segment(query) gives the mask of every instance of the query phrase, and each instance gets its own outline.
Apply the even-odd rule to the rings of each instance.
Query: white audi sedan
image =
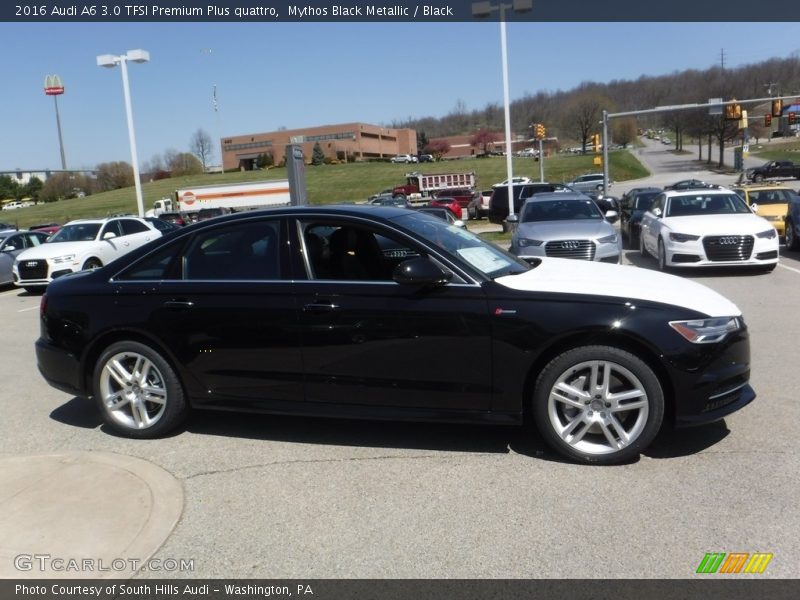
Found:
[[[65,225],[43,244],[20,253],[17,257],[13,267],[14,284],[29,291],[45,287],[52,280],[63,275],[76,271],[99,268],[132,250],[160,237],[162,233],[161,229],[151,220],[133,217],[74,220]]]
[[[640,250],[643,256],[652,255],[657,259],[660,271],[675,267],[752,266],[771,272],[779,262],[777,230],[766,220],[754,214],[738,195],[728,189],[700,189],[681,191],[667,191],[657,197],[641,221]]]

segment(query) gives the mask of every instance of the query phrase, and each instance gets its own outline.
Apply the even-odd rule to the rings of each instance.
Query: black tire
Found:
[[[642,257],[648,257],[648,253],[645,247],[643,237],[640,231],[639,238],[639,251]]]
[[[662,424],[664,413],[664,396],[661,384],[654,372],[646,363],[631,353],[612,346],[585,346],[569,350],[551,360],[538,376],[533,395],[533,414],[538,429],[548,444],[560,454],[579,462],[603,465],[629,461],[637,457],[654,439]],[[614,399],[613,395],[623,391],[636,391],[641,395],[620,401]],[[560,383],[582,393],[571,394],[556,386]],[[607,372],[609,376],[608,386],[600,380]],[[626,442],[621,434],[623,431],[630,437]],[[598,372],[592,376],[594,366]]]
[[[116,432],[125,437],[147,439],[160,437],[177,427],[187,416],[189,409],[179,378],[169,363],[157,352],[148,346],[134,341],[122,341],[110,345],[98,359],[93,376],[93,389],[96,403],[106,424]],[[118,399],[116,406],[112,405],[114,399]],[[145,383],[147,390],[143,389]]]
[[[666,252],[664,247],[663,240],[659,237],[658,244],[658,250],[657,261],[659,270],[663,272],[668,272],[670,269],[667,264],[666,259]]]
[[[85,261],[82,268],[84,270],[92,270],[100,268],[103,266],[102,262],[98,259],[94,257],[91,257]]]
[[[763,181],[764,180],[764,176],[760,174],[757,174],[753,176],[753,182],[758,183]]]
[[[798,239],[798,234],[797,230],[795,226],[791,220],[787,220],[785,224],[785,240],[787,249],[796,250],[800,249],[800,239]]]

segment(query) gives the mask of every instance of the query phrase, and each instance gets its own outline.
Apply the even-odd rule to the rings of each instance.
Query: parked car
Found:
[[[9,223],[1,222],[0,223],[0,233],[8,232],[17,230],[17,226]]]
[[[402,155],[397,155],[391,158],[391,163],[415,163],[418,161],[417,157],[409,154],[400,154]]]
[[[521,176],[516,176],[511,178],[512,185],[527,183],[531,183],[533,181],[529,177]],[[501,182],[493,184],[493,188],[501,186],[508,186],[509,180],[507,179]]]
[[[28,228],[29,230],[34,231],[38,231],[46,233],[49,235],[51,235],[56,232],[61,228],[60,224],[53,222],[49,222],[47,223],[43,223],[31,225]]]
[[[800,164],[796,164],[791,161],[783,160],[781,161],[769,161],[759,167],[748,169],[745,174],[748,179],[756,183],[773,178],[793,178],[800,179]]]
[[[405,209],[351,205],[294,207],[231,215],[192,226],[134,251],[103,268],[56,279],[42,301],[40,336],[35,345],[39,370],[49,384],[73,396],[93,398],[109,430],[131,438],[154,438],[173,432],[193,409],[243,410],[324,416],[522,424],[529,415],[547,443],[564,456],[586,463],[616,463],[637,458],[664,425],[685,425],[717,420],[745,406],[756,397],[748,382],[751,367],[748,332],[740,310],[720,294],[698,283],[645,269],[544,257],[534,267],[470,233],[434,217]]]
[[[159,215],[158,218],[166,222],[171,223],[180,227],[188,225],[191,221],[187,213],[183,212],[167,212]]]
[[[572,190],[579,192],[605,192],[603,182],[605,176],[601,173],[594,173],[590,174],[585,174],[577,177],[567,184]],[[609,180],[608,184],[609,190],[613,182]]]
[[[698,179],[688,179],[686,180],[681,180],[671,185],[666,186],[664,190],[673,190],[677,191],[684,190],[707,189],[722,189],[723,186],[706,182]]]
[[[458,205],[457,207],[448,201],[450,207],[457,219],[462,219],[463,211],[467,209],[472,201],[479,195],[475,190],[467,187],[461,188],[450,188],[441,190],[437,192],[430,204],[434,206],[441,206],[445,203],[438,201],[442,198],[455,199]]]
[[[418,157],[418,161],[419,163],[428,162],[434,162],[434,158],[432,154],[420,154]]]
[[[751,207],[755,213],[769,221],[775,228],[780,236],[785,236],[785,224],[784,220],[787,213],[789,204],[796,196],[793,190],[778,184],[745,184],[731,188]]]
[[[530,183],[526,184],[516,184],[512,185],[514,213],[518,214],[525,200],[538,193],[555,192],[566,192],[573,191],[564,184],[552,183]],[[491,223],[503,225],[503,231],[507,229],[506,220],[509,214],[508,187],[506,186],[499,187],[494,187],[491,196],[488,216]]]
[[[204,208],[199,210],[196,218],[196,222],[202,221],[210,219],[229,214],[231,214],[231,209],[224,207],[215,207],[213,208]]]
[[[368,204],[373,205],[407,207],[412,207],[406,196],[402,195],[393,195],[389,194],[387,195],[377,196],[369,201]]]
[[[386,188],[381,191],[377,193],[370,196],[369,195],[368,201],[370,201],[380,196],[392,195],[393,193],[393,188]]]
[[[800,250],[800,196],[796,196],[788,203],[787,212],[785,216],[785,241],[787,249],[794,250]]]
[[[16,257],[25,250],[29,248],[33,248],[42,244],[47,240],[48,234],[44,232],[34,231],[11,231],[9,232],[0,232],[0,285],[5,285],[14,282],[13,265]]]
[[[656,257],[660,271],[673,267],[752,266],[771,272],[778,263],[778,235],[772,224],[765,219],[754,214],[739,196],[730,190],[708,190],[667,191],[657,197],[643,216],[641,223],[640,250],[643,256],[649,254]]]
[[[121,217],[104,219],[88,219],[71,221],[50,237],[47,243],[24,251],[17,257],[13,267],[16,285],[30,291],[46,287],[52,280],[75,271],[99,268],[140,246],[161,236],[162,232],[147,220],[134,217]]]
[[[623,244],[627,244],[628,248],[638,248],[641,220],[646,210],[648,210],[654,200],[663,190],[657,187],[646,187],[642,188],[635,188],[623,196],[620,201],[620,230],[623,240]]]
[[[619,237],[611,221],[617,217],[617,212],[611,211],[604,214],[593,200],[580,193],[542,193],[534,196],[526,201],[519,215],[519,223],[512,237],[510,250],[512,254],[527,259],[544,256],[614,263],[620,263],[621,245]]]
[[[490,206],[491,197],[493,190],[485,190],[474,196],[467,208],[467,219],[481,219],[488,215]]]
[[[434,208],[442,208],[446,209],[458,220],[462,220],[462,210],[461,205],[457,199],[449,196],[438,196],[438,195],[428,203],[428,206]]]
[[[443,220],[452,225],[462,228],[466,228],[466,225],[463,220],[457,219],[455,217],[450,209],[444,207],[426,206],[415,209],[419,212],[431,215]]]

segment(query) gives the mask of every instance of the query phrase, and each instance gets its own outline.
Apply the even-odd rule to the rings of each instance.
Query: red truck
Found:
[[[474,189],[476,184],[475,172],[443,173],[429,173],[412,172],[406,174],[406,184],[392,188],[392,195],[404,195],[411,201],[419,200],[428,198],[443,190],[458,188],[465,188]]]

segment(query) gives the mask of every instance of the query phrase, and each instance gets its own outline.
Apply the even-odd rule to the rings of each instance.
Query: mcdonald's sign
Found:
[[[737,552],[731,553],[717,552],[715,553],[706,553],[700,564],[699,564],[695,573],[704,574],[737,574],[741,573],[760,574],[764,572],[773,557],[773,553],[755,553]]]

